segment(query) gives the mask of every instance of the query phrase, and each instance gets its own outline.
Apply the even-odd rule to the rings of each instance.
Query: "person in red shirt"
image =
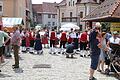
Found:
[[[56,33],[53,28],[50,34],[50,55],[53,51],[53,54],[55,54],[55,48],[54,50],[55,46],[56,34]]]
[[[87,31],[86,31],[82,33],[80,37],[80,50],[86,50],[88,41],[87,37],[88,39],[88,36]],[[79,55],[82,57],[83,57],[83,55]],[[85,54],[84,55],[85,57]]]
[[[63,31],[61,34],[60,39],[60,48],[62,48],[62,45],[65,50],[65,45],[67,41],[67,36],[66,32]],[[60,53],[62,49],[61,49],[59,53]]]
[[[30,49],[29,53],[33,53],[33,49],[34,45],[35,35],[34,29],[33,27],[29,33],[29,37],[30,45]]]

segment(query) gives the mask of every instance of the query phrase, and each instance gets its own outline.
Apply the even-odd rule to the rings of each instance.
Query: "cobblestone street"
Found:
[[[65,56],[60,54],[58,55],[54,55],[48,54],[48,50],[46,49],[44,49],[44,54],[42,55],[35,55],[27,53],[20,54],[20,69],[13,70],[11,66],[13,63],[14,65],[14,63],[13,59],[7,59],[4,66],[3,66],[1,70],[3,71],[0,74],[0,80],[88,80],[89,74],[88,70],[89,72],[90,59],[88,58],[82,58],[78,56],[80,55],[75,55],[75,58],[73,59],[69,59],[65,58]],[[95,77],[99,80],[118,80],[113,77],[106,76],[101,74],[97,72],[96,73]],[[50,66],[47,68],[39,68],[33,66],[38,65],[40,64],[47,64]]]

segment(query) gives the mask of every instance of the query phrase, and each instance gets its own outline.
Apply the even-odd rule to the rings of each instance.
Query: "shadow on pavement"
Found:
[[[77,59],[77,57],[72,57],[74,58],[70,57],[65,59]]]
[[[12,77],[12,76],[5,74],[0,73],[0,78],[11,77]]]
[[[19,56],[19,60],[25,60],[23,58]]]
[[[23,73],[23,69],[21,68],[18,68],[14,69],[15,73]]]

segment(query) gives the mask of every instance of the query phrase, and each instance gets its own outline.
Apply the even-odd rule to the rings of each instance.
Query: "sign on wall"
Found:
[[[113,32],[114,31],[120,31],[120,23],[111,23],[111,28],[109,29]]]

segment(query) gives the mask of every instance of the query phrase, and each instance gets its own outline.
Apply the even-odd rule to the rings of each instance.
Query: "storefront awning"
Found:
[[[21,18],[4,18],[6,17],[2,18],[3,27],[13,27],[15,25],[24,25],[23,19]]]
[[[120,22],[120,0],[107,0],[105,1],[99,6],[88,15],[84,18],[83,19],[82,21],[89,21],[104,22]]]

